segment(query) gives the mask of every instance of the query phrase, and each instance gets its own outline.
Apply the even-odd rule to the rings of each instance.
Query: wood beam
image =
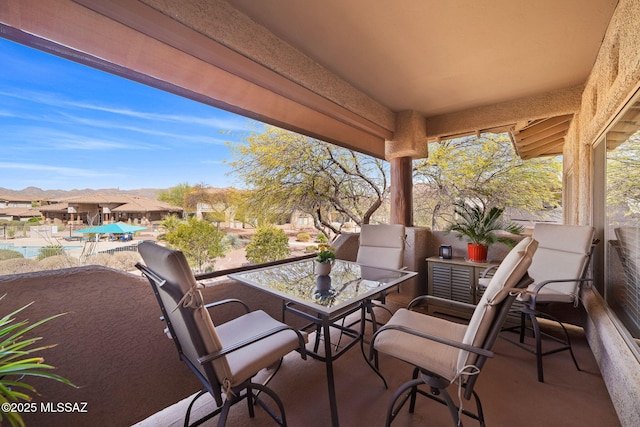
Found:
[[[413,187],[412,176],[412,157],[398,157],[390,160],[391,189],[390,200],[390,224],[401,224],[409,227],[413,226],[413,198],[412,191]]]
[[[561,124],[569,122],[570,123],[573,117],[573,113],[568,115],[566,115],[549,118],[524,129],[518,132],[518,136],[523,139],[555,126]]]
[[[537,147],[526,153],[521,155],[524,160],[542,156],[559,155],[563,153],[564,140],[560,140],[554,144],[551,144],[544,147]]]
[[[555,126],[546,129],[546,130],[533,134],[526,138],[521,138],[520,134],[516,134],[516,141],[518,144],[525,145],[531,144],[553,135],[565,135],[569,129],[570,123],[562,123]]]

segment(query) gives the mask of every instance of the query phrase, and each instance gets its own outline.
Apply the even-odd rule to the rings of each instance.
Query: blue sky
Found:
[[[225,142],[240,142],[252,132],[259,132],[262,125],[258,122],[161,91],[11,42],[0,37],[0,167],[0,187],[18,190],[31,186],[48,189],[118,188],[123,190],[142,188],[167,188],[182,183],[211,185],[215,187],[242,186],[235,178],[227,174],[231,169],[223,162],[230,159],[230,151]]]

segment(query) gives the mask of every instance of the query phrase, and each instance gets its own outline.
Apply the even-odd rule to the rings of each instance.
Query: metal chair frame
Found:
[[[223,399],[222,385],[217,379],[210,362],[251,344],[285,330],[294,330],[298,335],[301,343],[300,352],[303,358],[306,359],[304,340],[298,331],[285,325],[271,329],[259,335],[225,348],[217,352],[198,358],[198,362],[202,365],[207,375],[206,377],[183,352],[182,345],[175,331],[165,306],[159,293],[166,281],[164,278],[148,267],[139,263],[135,265],[149,281],[159,304],[162,314],[161,318],[165,323],[178,352],[180,358],[198,378],[204,387],[191,401],[185,415],[184,426],[197,426],[220,414],[218,426],[225,426],[230,407],[246,399],[250,418],[255,417],[254,405],[258,404],[275,420],[278,425],[286,426],[286,420],[284,407],[280,398],[267,385],[278,371],[282,363],[282,357],[273,371],[262,383],[255,383],[250,378],[237,386],[231,388],[231,393],[226,393]],[[208,392],[212,395],[217,405],[216,409],[190,424],[189,422],[192,409],[196,401]],[[235,299],[226,299],[205,305],[207,309],[225,304],[234,303],[240,304],[248,314],[250,310],[243,301]],[[279,415],[269,408],[259,396],[261,392],[267,394],[278,407]],[[195,322],[189,320],[189,316],[183,316],[188,328],[196,328]]]
[[[543,287],[553,283],[580,282],[576,299],[579,298],[580,289],[583,283],[592,282],[593,279],[587,277],[593,253],[600,240],[594,238],[588,255],[588,259],[581,273],[580,278],[547,280],[536,285],[529,301],[520,304],[516,302],[517,309],[520,310],[520,324],[502,329],[505,331],[518,333],[519,337],[517,341],[509,338],[503,335],[502,338],[515,345],[536,356],[537,373],[539,382],[544,382],[543,357],[549,355],[568,350],[571,356],[573,362],[577,370],[581,371],[572,347],[569,332],[563,323],[556,317],[550,314],[538,310],[536,298],[537,294]],[[538,320],[538,317],[547,319],[557,323],[561,328],[564,335],[564,340],[541,330]],[[561,345],[543,352],[542,345],[542,340],[543,336]],[[536,343],[533,347],[525,343],[526,330],[531,330]],[[546,302],[539,304],[545,306],[554,304],[554,302]],[[529,319],[530,327],[525,321]]]
[[[455,426],[462,426],[461,414],[479,421],[481,426],[485,426],[484,415],[480,399],[474,388],[478,375],[469,375],[467,381],[459,386],[464,389],[463,398],[468,401],[473,395],[476,406],[476,412],[462,408],[456,404],[447,390],[452,384],[449,380],[424,368],[414,367],[412,379],[399,387],[393,395],[387,411],[386,426],[390,426],[406,402],[410,400],[409,413],[414,413],[417,394],[419,394],[447,406]],[[409,329],[398,325],[386,325],[380,328],[372,337],[369,358],[372,359],[377,352],[374,347],[376,338],[385,331],[391,329],[399,330],[423,338],[431,340],[477,354],[477,358],[474,364],[479,374],[488,357],[493,357],[494,353],[491,350],[509,313],[512,304],[517,297],[517,293],[510,293],[499,303],[497,312],[482,346],[477,347]],[[408,310],[424,301],[445,301],[461,309],[473,310],[476,306],[469,304],[453,301],[427,295],[418,297],[410,302]],[[523,289],[534,282],[526,273],[513,288]],[[418,387],[426,384],[429,388],[429,392]]]

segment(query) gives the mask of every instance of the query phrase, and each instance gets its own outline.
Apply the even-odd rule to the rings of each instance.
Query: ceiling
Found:
[[[228,2],[282,39],[393,111],[416,110],[428,117],[531,96],[584,83],[593,65],[616,4],[617,0],[538,0],[531,2],[508,0],[475,1],[381,0],[335,0],[311,1],[287,0],[258,1],[252,0],[228,0]]]
[[[368,0],[326,0],[322,2],[227,0],[235,7],[279,37],[371,97],[394,111],[415,110],[427,117],[439,116],[530,97],[585,83],[594,63],[617,1],[539,0],[534,3],[509,0],[497,0],[480,2],[405,0],[400,4],[391,0],[372,3]],[[515,149],[523,159],[562,154],[563,142],[574,114],[562,114],[550,117],[515,118],[513,123],[500,123],[497,128],[473,129],[477,134],[484,130],[509,131]]]

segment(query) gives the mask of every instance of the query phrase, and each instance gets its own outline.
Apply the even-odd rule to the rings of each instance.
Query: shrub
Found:
[[[305,252],[310,253],[316,253],[318,251],[318,247],[314,245],[310,245],[305,247]]]
[[[99,253],[89,256],[85,261],[85,265],[96,265],[113,268],[116,268],[117,263],[113,255],[106,253]]]
[[[40,270],[38,261],[34,259],[28,258],[15,258],[0,262],[0,275],[19,274],[34,272]]]
[[[24,258],[24,255],[21,253],[16,251],[5,249],[0,249],[0,261],[17,258]]]
[[[287,257],[290,253],[288,238],[283,230],[277,228],[271,225],[259,227],[246,249],[246,257],[249,262],[256,264],[279,260]]]
[[[38,265],[41,270],[57,270],[67,268],[77,267],[79,264],[79,260],[67,254],[51,256],[39,261]]]
[[[317,242],[321,244],[326,244],[328,243],[328,239],[324,233],[321,232],[317,235],[316,240]]]
[[[114,266],[113,268],[124,271],[136,271],[135,264],[143,259],[141,257],[137,252],[129,251],[122,251],[114,253],[112,261]]]
[[[228,249],[238,249],[244,246],[244,244],[242,240],[238,235],[234,234],[226,234],[222,240],[223,245],[225,249],[225,251]]]
[[[307,242],[311,240],[311,237],[309,233],[305,232],[301,232],[297,234],[297,240],[301,242]]]
[[[46,246],[39,249],[39,254],[37,258],[38,260],[42,260],[48,257],[54,256],[63,255],[65,254],[64,247],[61,245],[49,245],[51,246]]]

